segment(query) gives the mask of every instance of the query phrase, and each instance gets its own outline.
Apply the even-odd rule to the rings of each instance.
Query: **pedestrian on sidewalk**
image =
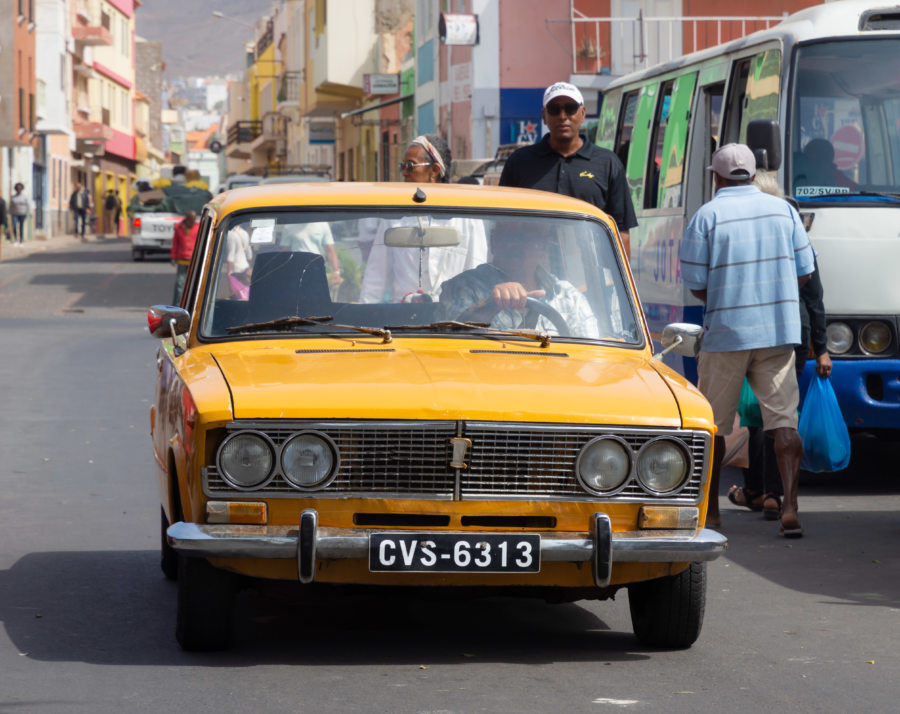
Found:
[[[721,524],[718,490],[725,436],[731,432],[745,376],[760,404],[764,430],[772,436],[784,493],[780,534],[794,538],[803,534],[798,514],[798,483],[803,444],[797,432],[799,392],[795,370],[795,346],[801,342],[799,290],[814,269],[814,254],[797,211],[784,200],[760,191],[752,182],[757,167],[753,152],[745,144],[727,144],[713,153],[712,164],[716,189],[715,197],[699,209],[687,226],[680,252],[682,278],[692,293],[706,305],[701,346],[698,358],[698,387],[710,402],[717,428],[710,488],[708,523]]]
[[[6,200],[0,195],[0,240],[4,237],[10,240],[7,210]]]
[[[176,267],[176,277],[175,282],[173,304],[177,306],[180,302],[186,279],[187,270],[191,259],[198,233],[199,225],[196,221],[196,211],[190,210],[174,228],[172,245],[170,254],[172,262]]]
[[[85,240],[85,232],[87,217],[92,209],[91,197],[90,193],[80,182],[76,182],[74,190],[70,197],[69,204],[69,208],[73,212],[74,220],[74,231],[75,235],[80,235],[81,239]]]
[[[14,194],[10,199],[9,208],[9,212],[12,221],[13,237],[13,243],[17,240],[20,244],[24,242],[25,224],[30,213],[30,202],[28,198],[24,193],[24,186],[21,182],[17,182],[14,186]]]

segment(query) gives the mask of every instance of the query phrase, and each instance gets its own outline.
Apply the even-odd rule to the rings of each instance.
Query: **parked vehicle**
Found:
[[[608,598],[627,587],[635,634],[646,645],[690,647],[701,631],[706,591],[706,563],[724,552],[726,538],[705,528],[713,425],[711,407],[699,392],[655,357],[613,220],[589,204],[547,192],[440,185],[325,183],[306,189],[288,185],[260,186],[221,193],[204,210],[181,307],[156,305],[148,312],[149,331],[160,340],[155,398],[150,414],[155,469],[161,496],[162,570],[178,582],[177,640],[185,650],[219,649],[228,646],[237,587],[253,578],[298,581],[311,590],[333,584],[450,587],[565,600]],[[535,281],[542,289],[503,306],[481,295],[498,279]],[[323,259],[328,235],[341,259],[339,277]],[[382,286],[371,303],[363,299],[372,279]],[[374,246],[363,251],[360,236],[375,229]],[[235,252],[248,258],[236,275]]]
[[[256,185],[261,181],[261,176],[248,174],[233,174],[228,176],[219,189],[219,193],[236,188]]]
[[[213,196],[207,189],[187,186],[181,183],[173,183],[162,187],[136,193],[128,205],[128,212],[132,222],[131,239],[133,260],[138,261],[143,260],[148,253],[170,253],[175,226],[189,210],[194,210],[199,216],[204,206]]]
[[[702,323],[703,307],[681,283],[678,263],[679,245],[686,223],[713,192],[711,173],[706,171],[713,149],[730,142],[748,143],[758,150],[760,161],[774,171],[786,195],[796,200],[815,249],[824,289],[829,352],[834,362],[831,380],[849,429],[900,437],[900,283],[894,278],[900,255],[896,226],[900,221],[900,17],[895,8],[868,1],[849,0],[815,6],[794,14],[770,29],[615,80],[604,92],[598,138],[600,145],[615,151],[624,162],[639,225],[630,231],[631,265],[653,337],[658,338],[665,324],[675,321]],[[695,361],[671,354],[667,361],[692,379],[696,377]],[[800,383],[803,392],[816,364],[810,359]]]

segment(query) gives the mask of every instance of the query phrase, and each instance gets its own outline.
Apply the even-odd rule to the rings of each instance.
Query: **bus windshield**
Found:
[[[791,125],[787,148],[790,193],[800,201],[845,201],[900,200],[900,39],[866,39],[823,42],[802,46],[797,50],[791,107]]]

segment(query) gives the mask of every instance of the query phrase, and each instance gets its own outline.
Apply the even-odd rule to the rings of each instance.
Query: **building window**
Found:
[[[24,130],[25,126],[24,114],[25,110],[25,92],[24,88],[20,87],[18,91],[18,125],[20,130]]]

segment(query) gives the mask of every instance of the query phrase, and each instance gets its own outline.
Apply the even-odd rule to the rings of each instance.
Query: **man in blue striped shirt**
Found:
[[[719,524],[718,487],[725,436],[731,431],[745,375],[760,403],[765,431],[772,436],[785,496],[781,517],[781,534],[796,537],[803,534],[798,515],[797,495],[802,443],[797,431],[799,393],[794,367],[794,346],[800,342],[798,290],[813,271],[813,252],[797,212],[785,201],[762,192],[751,183],[757,167],[752,151],[744,144],[728,144],[715,151],[710,168],[715,174],[716,197],[699,209],[686,229],[679,254],[683,281],[693,294],[707,305],[698,364],[699,388],[711,403],[717,428],[708,518],[712,525]]]

